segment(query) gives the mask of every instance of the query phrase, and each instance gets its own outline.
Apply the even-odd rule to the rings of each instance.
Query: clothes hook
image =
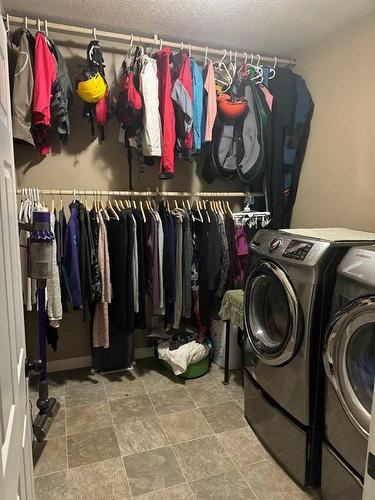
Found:
[[[96,27],[94,27],[93,30],[93,36],[94,40],[97,40],[97,36]]]
[[[250,64],[252,67],[253,64],[254,56],[252,52],[251,55],[251,60]]]
[[[205,50],[205,56],[204,60],[206,66],[207,65],[208,55],[208,48],[206,45]]]
[[[188,46],[189,48],[189,57],[191,57],[191,46],[190,42]]]
[[[130,49],[132,49],[133,45],[134,37],[132,33],[130,36]]]
[[[257,60],[256,66],[259,67],[261,58],[261,56],[259,54],[255,57],[259,58]]]
[[[24,24],[26,31],[28,28],[28,20],[27,16],[25,16],[24,20]]]
[[[248,57],[248,54],[245,52],[243,52],[244,58],[244,65],[246,65]]]
[[[184,44],[185,43],[181,42],[180,47],[180,51],[183,51],[184,49]]]
[[[47,20],[44,20],[45,35],[47,36],[47,39],[49,35],[48,32],[48,24]]]
[[[163,45],[163,41],[161,38],[160,41],[159,50],[161,50]]]
[[[37,20],[37,31],[40,32],[41,30],[41,22],[39,18]]]

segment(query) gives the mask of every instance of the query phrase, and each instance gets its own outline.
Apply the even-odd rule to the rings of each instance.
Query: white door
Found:
[[[31,446],[32,440],[30,415],[28,401],[28,389],[25,374],[25,345],[24,322],[21,286],[21,276],[15,183],[15,175],[11,120],[10,95],[8,75],[7,48],[6,34],[3,22],[0,17],[0,448],[0,500],[33,499],[33,480]]]
[[[375,500],[375,436],[375,390],[372,403],[372,410],[370,430],[370,434],[369,438],[368,447],[367,462],[363,496],[362,499],[365,500]],[[370,476],[369,471],[372,471]]]

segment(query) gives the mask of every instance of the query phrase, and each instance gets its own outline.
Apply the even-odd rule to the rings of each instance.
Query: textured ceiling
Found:
[[[292,56],[305,46],[311,45],[331,33],[351,23],[375,9],[375,0],[173,0],[16,0],[1,0],[5,12],[15,15],[34,17],[59,22],[128,33],[151,35],[156,34],[162,38],[177,41],[192,42],[219,48],[238,48],[270,55]]]

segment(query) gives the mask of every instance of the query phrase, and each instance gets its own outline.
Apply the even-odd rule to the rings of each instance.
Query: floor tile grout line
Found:
[[[179,461],[175,451],[167,433],[164,429],[164,427],[158,417],[158,420],[162,429],[164,433],[175,458],[177,464],[186,482],[187,482],[187,478],[183,469]],[[156,412],[156,410],[151,398],[149,398],[152,406],[155,412]]]

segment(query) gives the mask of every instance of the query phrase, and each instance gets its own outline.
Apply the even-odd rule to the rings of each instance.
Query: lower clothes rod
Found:
[[[188,197],[193,198],[197,197],[204,198],[236,198],[252,196],[253,197],[263,197],[265,193],[257,192],[181,192],[152,190],[144,191],[129,191],[107,190],[94,190],[70,189],[66,190],[50,189],[37,189],[38,194],[44,195],[69,196],[67,195],[78,196],[107,196],[150,197],[155,197],[159,196],[164,197]],[[17,195],[27,194],[35,188],[21,188],[23,189],[17,189]]]

